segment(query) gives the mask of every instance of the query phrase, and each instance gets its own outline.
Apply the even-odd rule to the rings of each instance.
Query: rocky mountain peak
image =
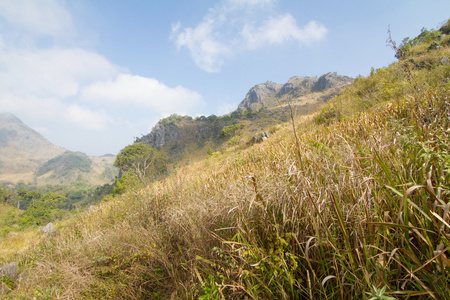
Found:
[[[324,91],[324,90],[344,85],[353,81],[352,78],[346,76],[338,75],[336,72],[332,73],[330,72],[319,77],[319,79],[317,80],[312,88],[312,92],[317,92]]]
[[[258,84],[251,88],[244,99],[239,105],[238,109],[243,109],[255,106],[260,104],[264,105],[264,100],[268,98],[276,96],[279,91],[283,86],[282,84],[278,84],[271,81],[267,81],[264,83]]]
[[[303,96],[310,93],[329,91],[334,93],[341,88],[345,87],[354,80],[350,77],[339,75],[335,73],[328,73],[318,77],[296,76],[291,77],[286,84],[280,84],[269,81],[253,86],[238,106],[238,109],[258,108],[265,106],[275,105],[277,103],[277,99],[289,94],[293,97]]]

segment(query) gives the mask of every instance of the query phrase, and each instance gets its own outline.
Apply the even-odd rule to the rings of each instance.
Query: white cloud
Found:
[[[181,24],[179,23],[172,27],[173,36],[178,49],[185,46],[189,49],[194,60],[198,66],[208,72],[215,72],[219,71],[224,62],[224,59],[230,55],[230,46],[222,42],[220,37],[215,31],[218,21],[211,18],[207,18],[195,28],[185,28],[180,33]]]
[[[61,5],[61,1],[55,0],[41,0],[37,1],[33,0],[0,0],[0,17],[2,17],[9,23],[15,27],[35,34],[46,35],[56,37],[64,34],[66,35],[73,30],[73,22],[71,14]]]
[[[115,80],[101,81],[92,84],[84,88],[82,92],[82,98],[86,101],[102,104],[114,105],[122,107],[130,107],[147,108],[155,110],[161,113],[172,113],[175,109],[179,112],[186,112],[199,105],[203,104],[202,96],[197,93],[181,86],[176,86],[175,88],[171,88],[153,78],[148,78],[140,76],[127,74],[119,74]]]
[[[10,47],[8,50],[0,49],[0,106],[3,111],[24,114],[35,119],[39,118],[61,124],[70,124],[90,130],[101,130],[106,128],[111,119],[104,111],[75,104],[81,89],[84,85],[114,77],[121,70],[102,56],[92,52],[77,48],[66,49],[57,47],[46,49],[19,49]]]
[[[87,129],[102,130],[106,128],[108,124],[113,120],[107,113],[102,110],[98,111],[94,111],[80,106],[76,104],[68,106],[63,116],[71,122]]]
[[[6,94],[0,94],[0,106],[3,111],[25,115],[34,119],[42,119],[52,123],[60,124],[60,126],[68,124],[76,125],[77,127],[97,131],[105,129],[112,120],[103,110],[95,110],[75,104],[67,104],[55,98],[38,97],[29,95],[27,96],[18,96]]]
[[[77,94],[81,85],[97,80],[103,80],[115,76],[119,71],[119,67],[115,66],[102,56],[92,52],[77,48],[66,49],[62,48],[52,48],[40,50],[14,49],[7,51],[0,51],[0,89],[0,93],[10,93],[23,96],[30,95],[39,95],[43,97],[70,97]]]
[[[208,13],[196,27],[182,27],[180,21],[172,26],[171,38],[178,49],[185,47],[190,51],[191,55],[198,67],[208,72],[218,72],[226,60],[242,52],[253,51],[261,47],[285,43],[291,41],[295,41],[300,45],[309,45],[324,38],[327,31],[326,27],[314,21],[310,21],[302,29],[297,25],[294,17],[288,13],[269,18],[271,8],[278,0],[227,0],[215,8],[210,9]],[[254,9],[259,9],[258,13],[253,13]],[[261,21],[261,15],[266,19]]]
[[[235,8],[241,7],[249,7],[270,5],[275,3],[279,1],[277,0],[227,0],[225,4],[230,5]]]
[[[222,103],[218,108],[217,113],[219,116],[228,114],[235,110],[237,106],[236,104],[228,103]]]
[[[309,22],[303,29],[299,28],[296,24],[296,22],[293,16],[289,14],[285,14],[277,17],[268,19],[263,25],[258,28],[248,24],[245,25],[241,33],[243,39],[246,43],[248,49],[252,50],[266,45],[277,44],[281,44],[293,40],[297,41],[300,45],[304,44],[308,45],[313,42],[320,41],[325,35],[328,29],[314,21]]]

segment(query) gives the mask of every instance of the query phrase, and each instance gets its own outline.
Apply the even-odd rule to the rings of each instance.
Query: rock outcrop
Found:
[[[167,142],[171,142],[177,140],[180,136],[180,131],[178,127],[174,123],[170,123],[164,122],[164,119],[161,119],[153,128],[150,133],[140,138],[136,139],[136,142],[140,142],[148,144],[158,149],[165,145]]]
[[[0,267],[0,279],[4,278],[3,277],[3,276],[7,276],[11,278],[15,278],[17,276],[18,272],[18,267],[16,262],[13,262]]]
[[[353,82],[352,78],[334,73],[328,73],[318,77],[294,76],[289,79],[287,83],[283,84],[279,84],[269,81],[252,87],[239,105],[237,109],[246,109],[250,108],[255,109],[266,106],[276,105],[281,98],[286,96],[297,97],[303,96],[309,93],[324,92],[329,92],[334,94],[344,87]]]
[[[341,87],[346,85],[352,82],[353,80],[352,78],[345,76],[339,75],[335,73],[328,73],[319,77],[319,78],[314,84],[312,87],[311,91],[314,92],[320,92],[329,89],[337,87]]]
[[[256,85],[250,89],[243,101],[239,105],[238,109],[243,109],[262,105],[266,105],[265,100],[272,97],[275,97],[280,90],[283,86],[282,84],[278,84],[270,81]]]

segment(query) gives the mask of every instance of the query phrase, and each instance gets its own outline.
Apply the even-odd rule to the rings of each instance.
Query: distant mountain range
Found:
[[[117,172],[113,166],[115,156],[95,157],[89,157],[82,153],[68,151],[51,143],[40,134],[26,125],[19,119],[15,116],[9,113],[0,113],[0,183],[6,184],[7,183],[15,184],[20,181],[46,184],[62,184],[71,182],[80,178],[83,178],[93,185],[106,183],[112,181]]]

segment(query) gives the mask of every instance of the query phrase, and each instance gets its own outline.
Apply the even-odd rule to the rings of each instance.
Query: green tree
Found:
[[[15,195],[14,191],[4,186],[3,186],[1,187],[0,188],[0,202],[6,203],[11,202],[12,199]]]
[[[139,179],[141,181],[151,176],[155,177],[166,172],[166,160],[159,150],[147,144],[139,142],[126,146],[117,156],[113,166],[117,167],[123,174],[129,171],[133,171]]]
[[[128,170],[127,173],[123,174],[120,179],[117,179],[116,182],[115,186],[113,188],[113,194],[116,195],[120,195],[130,190],[133,190],[138,188],[142,188],[142,184],[141,182],[136,175],[132,170]]]
[[[18,189],[16,193],[17,197],[17,208],[20,209],[20,202],[22,201],[26,201],[25,206],[31,201],[36,200],[41,198],[41,193],[39,192],[33,191],[29,191],[25,189],[21,188],[22,189]]]
[[[33,199],[31,203],[28,206],[26,211],[22,214],[20,219],[20,223],[23,228],[27,227],[31,225],[37,225],[37,226],[45,224],[53,220],[54,211],[56,208],[57,204],[62,202],[66,200],[66,197],[56,193],[52,192],[48,192],[38,199]]]

